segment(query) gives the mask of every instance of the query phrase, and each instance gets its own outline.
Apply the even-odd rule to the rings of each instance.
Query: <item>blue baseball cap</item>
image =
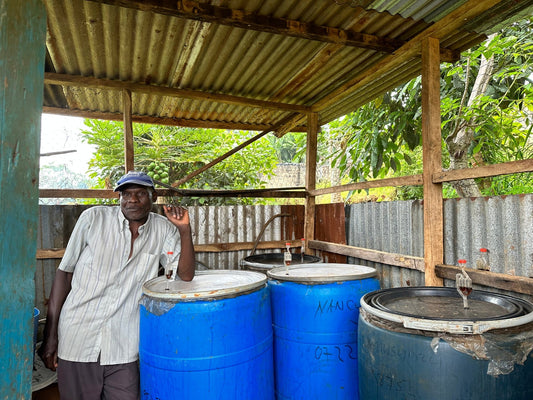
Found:
[[[144,172],[136,171],[130,171],[118,180],[117,185],[114,190],[115,192],[120,191],[123,186],[130,184],[134,184],[155,188],[154,183],[151,177]]]

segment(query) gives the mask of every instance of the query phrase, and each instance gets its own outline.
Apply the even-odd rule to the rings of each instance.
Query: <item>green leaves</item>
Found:
[[[533,90],[532,86],[533,66],[533,17],[514,24],[475,48],[462,54],[462,58],[457,64],[441,64],[441,132],[447,142],[443,141],[444,168],[462,154],[466,154],[467,161],[478,164],[489,164],[532,157],[531,122],[531,113],[533,109]],[[393,174],[421,172],[421,157],[411,158],[421,145],[421,76],[383,95],[330,125],[325,133],[334,134],[342,145],[328,155],[332,165],[338,167],[344,176],[354,181],[362,181],[373,178],[382,178]],[[476,97],[471,94],[482,63],[482,57],[494,59],[492,74],[486,88]],[[457,144],[457,140],[465,142],[464,150]],[[458,146],[454,151],[450,151],[449,145]],[[410,167],[418,163],[418,171]]]
[[[133,124],[135,168],[146,172],[156,180],[166,184],[171,184],[190,174],[255,135],[249,132],[168,127],[164,126],[141,124]],[[180,188],[203,189],[247,189],[264,187],[264,178],[271,176],[277,162],[275,154],[267,139],[263,137],[236,153],[184,183]],[[86,140],[98,147],[90,164],[91,176],[99,178],[100,187],[114,183],[124,172],[123,128],[121,122],[86,120],[87,129],[82,132]],[[254,200],[246,198],[239,199],[213,198],[197,198],[190,201],[197,204],[248,203]]]

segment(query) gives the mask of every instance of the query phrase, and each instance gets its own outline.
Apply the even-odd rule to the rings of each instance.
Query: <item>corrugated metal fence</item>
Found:
[[[444,264],[457,265],[457,260],[462,258],[467,260],[467,266],[473,267],[480,254],[480,247],[489,249],[489,261],[492,272],[529,277],[533,276],[533,194],[497,197],[450,199],[444,200]],[[354,204],[347,207],[347,241],[349,245],[402,254],[423,257],[423,201],[400,201],[393,202]],[[424,285],[423,273],[351,258],[350,262],[372,266],[379,270],[383,287],[392,287]],[[452,281],[444,284],[451,285]]]
[[[268,220],[275,215],[280,213],[280,206],[210,206],[208,207],[188,207],[190,215],[195,245],[221,243],[255,242],[261,230]],[[198,253],[197,260],[201,263],[201,267],[212,269],[239,269],[240,261],[251,253],[249,251],[228,251],[217,253]],[[261,241],[282,240],[282,219],[274,219],[264,231]],[[261,253],[260,249],[255,253]]]
[[[195,245],[246,242],[254,242],[266,222],[275,215],[280,213],[281,206],[210,206],[208,207],[188,207]],[[81,212],[91,206],[49,206],[41,205],[40,210],[40,222],[37,249],[65,248],[73,228]],[[198,269],[239,269],[240,261],[251,253],[243,250],[241,251],[205,252],[197,254]],[[56,268],[59,264],[59,259],[37,260],[35,277],[36,293],[36,307],[43,310],[48,298]],[[284,240],[282,232],[282,219],[276,218],[266,228],[260,241]],[[260,249],[255,253],[262,253]]]
[[[489,248],[491,271],[522,276],[533,276],[533,194],[512,196],[470,199],[452,199],[444,201],[445,255],[445,264],[455,265],[459,258],[467,259],[470,267],[478,257],[480,247]],[[399,201],[397,202],[363,203],[346,206],[346,233],[348,245],[407,255],[423,257],[423,201]],[[281,206],[211,206],[207,207],[189,207],[195,245],[246,242],[255,242],[262,228],[271,217],[288,209]],[[41,249],[64,248],[79,214],[89,206],[40,206],[40,223],[37,248]],[[423,272],[351,258],[348,262],[376,267],[379,272],[382,288],[424,285]],[[241,260],[250,254],[250,250],[242,251],[204,252],[198,254],[199,268],[220,269],[239,269]],[[36,260],[36,306],[43,310],[59,260],[58,259]],[[286,236],[281,217],[272,221],[265,231],[261,241],[289,240],[295,238]]]

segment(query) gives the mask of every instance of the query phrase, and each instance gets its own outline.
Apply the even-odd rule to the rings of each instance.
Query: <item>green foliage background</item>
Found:
[[[490,40],[463,54],[458,64],[441,64],[441,102],[443,169],[449,168],[451,158],[458,156],[449,150],[458,129],[466,127],[474,132],[473,138],[467,147],[469,166],[491,164],[533,158],[532,116],[533,112],[533,18],[529,18],[507,28]],[[418,77],[392,91],[384,94],[355,111],[329,125],[327,140],[337,142],[337,150],[326,155],[332,165],[338,167],[345,180],[355,182],[373,179],[422,173],[421,142],[421,78]],[[494,195],[533,192],[533,173],[524,173],[476,180],[483,195]],[[469,95],[479,69],[481,56],[495,59],[495,66],[486,91],[469,106],[464,105],[463,96]],[[398,199],[422,198],[422,187],[397,188]],[[444,190],[447,197],[457,196],[455,189],[446,184]]]
[[[181,128],[142,124],[133,124],[135,169],[147,172],[155,179],[165,184],[170,185],[254,136],[251,132]],[[263,188],[266,180],[271,176],[277,163],[276,153],[267,139],[263,137],[180,186],[179,189],[240,189]],[[89,128],[81,132],[89,144],[95,145],[97,149],[89,164],[90,176],[98,180],[98,187],[110,189],[124,172],[123,124],[118,122],[87,119],[84,124]],[[254,200],[249,198],[212,198],[200,197],[179,200],[191,204],[250,204]]]

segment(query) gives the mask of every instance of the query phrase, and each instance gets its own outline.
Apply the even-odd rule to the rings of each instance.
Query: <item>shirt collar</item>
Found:
[[[123,230],[129,229],[129,222],[125,217],[120,208],[119,206],[118,208],[118,217],[121,231],[125,231]],[[146,228],[150,225],[152,217],[151,216],[151,211],[148,215],[147,221],[142,225],[139,228],[139,233],[143,232]]]

